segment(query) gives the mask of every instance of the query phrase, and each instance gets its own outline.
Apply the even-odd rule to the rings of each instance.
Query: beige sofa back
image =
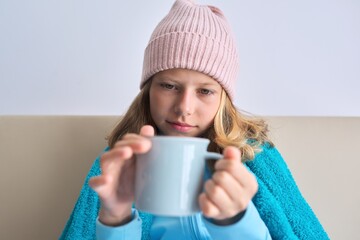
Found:
[[[1,163],[0,174],[0,239],[30,239],[45,240],[58,238],[71,212],[90,166],[106,145],[105,138],[118,120],[118,117],[104,116],[97,117],[87,116],[0,116],[0,159]],[[357,228],[360,224],[360,193],[359,188],[360,178],[358,172],[360,167],[358,151],[360,147],[360,118],[275,117],[268,118],[271,128],[274,141],[287,162],[300,188],[332,239],[354,239],[358,234]]]

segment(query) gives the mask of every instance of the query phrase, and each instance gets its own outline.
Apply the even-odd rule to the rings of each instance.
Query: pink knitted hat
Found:
[[[239,61],[235,41],[229,25],[226,20],[221,10],[213,6],[199,5],[195,4],[193,0],[176,0],[170,11],[160,23],[156,27],[145,50],[142,77],[140,88],[156,73],[164,70],[176,68],[188,69],[198,71],[208,75],[218,81],[232,100],[234,96],[234,84],[238,74],[239,66]]]

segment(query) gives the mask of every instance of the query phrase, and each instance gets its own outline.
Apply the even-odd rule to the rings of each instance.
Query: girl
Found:
[[[72,214],[60,239],[109,239],[272,239],[328,239],[327,235],[311,209],[303,198],[283,160],[267,136],[267,127],[264,121],[244,116],[233,105],[234,85],[239,67],[238,56],[230,28],[222,12],[217,7],[198,5],[189,0],[177,0],[166,17],[155,28],[145,52],[141,90],[124,116],[109,137],[109,146],[99,159],[95,161]],[[133,206],[134,196],[134,154],[148,152],[152,145],[147,137],[157,135],[200,137],[210,139],[209,151],[222,153],[224,158],[217,161],[212,167],[214,173],[204,186],[204,192],[197,198],[202,212],[188,217],[162,217],[140,212]]]

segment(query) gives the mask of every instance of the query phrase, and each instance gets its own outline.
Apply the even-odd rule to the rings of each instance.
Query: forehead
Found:
[[[153,76],[153,80],[166,80],[173,81],[179,83],[187,83],[207,85],[211,85],[221,87],[219,83],[211,77],[203,73],[197,71],[185,69],[168,69],[170,70],[165,70],[157,73]]]

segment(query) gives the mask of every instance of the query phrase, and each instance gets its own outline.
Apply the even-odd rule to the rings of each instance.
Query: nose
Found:
[[[182,91],[178,96],[175,106],[175,113],[180,116],[188,116],[192,114],[193,114],[195,106],[195,101],[193,94],[189,91]]]

